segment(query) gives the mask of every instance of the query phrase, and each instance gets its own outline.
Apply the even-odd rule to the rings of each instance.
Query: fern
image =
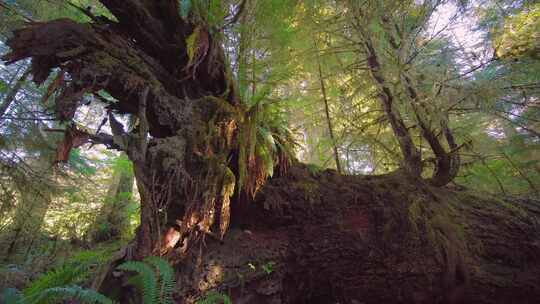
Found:
[[[103,295],[99,293],[94,290],[88,289],[84,289],[80,286],[74,285],[75,286],[57,287],[51,288],[44,290],[40,293],[32,298],[25,298],[21,304],[48,304],[59,303],[64,300],[75,300],[79,301],[83,303],[94,304],[111,304],[114,302]]]
[[[48,289],[55,287],[61,287],[79,283],[85,280],[89,275],[92,268],[100,264],[105,262],[108,256],[104,251],[89,250],[87,251],[82,251],[74,255],[67,260],[64,265],[49,271],[42,275],[31,283],[28,287],[23,290],[24,297],[32,297]]]
[[[307,164],[306,167],[310,174],[314,176],[318,176],[324,169],[315,164]]]
[[[71,286],[55,287],[45,289],[29,296],[23,296],[17,289],[11,288],[3,290],[0,294],[0,303],[19,304],[45,304],[64,303],[65,300],[74,300],[81,303],[96,304],[113,304],[114,302],[110,299],[94,290],[86,289],[76,285]]]
[[[143,299],[144,304],[158,304],[157,286],[157,282],[156,277],[154,271],[150,266],[143,262],[137,261],[129,261],[124,263],[117,267],[118,269],[126,271],[132,271],[137,273],[137,275],[132,282],[137,285],[136,281],[140,282],[142,286],[136,286],[142,289]]]
[[[137,273],[137,275],[131,279],[131,284],[133,285],[143,292],[143,304],[172,304],[173,302],[172,296],[175,285],[174,275],[174,271],[167,261],[159,257],[152,256],[144,259],[144,261],[129,261],[117,267],[119,270],[132,271]]]
[[[261,164],[261,169],[265,176],[265,178],[268,177],[272,177],[274,173],[274,163],[273,156],[270,151],[269,153],[267,147],[262,145],[258,145],[255,151],[256,157],[260,160]]]
[[[87,265],[83,264],[78,266],[65,265],[47,272],[31,283],[28,287],[23,290],[24,298],[32,298],[40,294],[44,291],[51,288],[64,286],[78,282],[82,281],[88,275],[87,269]]]
[[[106,263],[109,259],[113,251],[105,249],[101,249],[99,250],[84,250],[74,254],[68,259],[65,263],[69,265],[84,265],[88,268],[94,267]]]
[[[5,300],[6,303],[36,304],[47,303],[57,303],[64,299],[70,299],[77,300],[84,303],[112,303],[111,300],[93,290],[83,288],[74,284],[80,283],[89,277],[90,270],[94,267],[105,261],[107,256],[103,251],[81,251],[67,260],[64,265],[43,274],[35,280],[26,288],[20,293],[11,291],[8,295],[10,300]],[[4,293],[3,298],[7,297]],[[18,299],[16,295],[19,294]]]
[[[198,304],[232,304],[232,302],[228,296],[224,294],[216,292],[217,291],[212,291],[203,297],[203,298],[196,302]]]
[[[174,271],[167,261],[158,257],[152,256],[145,259],[145,261],[153,266],[158,271],[159,277],[159,286],[160,284],[159,293],[159,299],[161,304],[168,304],[173,303],[172,296],[173,290],[175,286]]]

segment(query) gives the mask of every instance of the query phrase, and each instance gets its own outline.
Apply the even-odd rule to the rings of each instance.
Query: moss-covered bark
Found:
[[[178,1],[166,1],[157,7],[152,1],[101,1],[118,18],[118,22],[100,19],[91,23],[83,24],[64,19],[43,23],[33,23],[15,32],[14,37],[8,41],[11,52],[2,57],[9,62],[31,57],[33,80],[41,85],[55,67],[60,70],[48,89],[49,95],[55,95],[55,111],[58,119],[71,121],[83,95],[93,94],[109,104],[109,120],[113,134],[86,134],[83,138],[125,151],[133,163],[141,198],[141,222],[134,245],[134,257],[140,258],[152,254],[165,254],[184,239],[197,239],[204,234],[222,234],[227,226],[229,211],[230,182],[228,178],[236,121],[240,120],[234,88],[228,80],[223,50],[218,38],[212,37],[202,23],[182,19],[178,13]],[[115,118],[116,113],[127,113],[137,117],[138,128],[129,133]],[[188,49],[187,41],[194,31],[207,38]],[[99,96],[99,90],[105,90],[117,100],[111,101]],[[183,236],[168,242],[168,230]],[[211,226],[221,227],[215,232]]]

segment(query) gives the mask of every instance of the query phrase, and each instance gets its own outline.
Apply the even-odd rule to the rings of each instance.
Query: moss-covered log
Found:
[[[291,169],[289,176],[272,179],[257,197],[236,228],[231,231],[222,243],[208,238],[201,257],[199,252],[194,250],[190,261],[179,266],[182,279],[179,284],[179,296],[195,299],[209,290],[216,290],[230,295],[235,303],[536,303],[540,297],[540,204],[536,201],[519,200],[507,201],[488,196],[481,197],[465,190],[434,188],[420,181],[411,180],[399,174],[376,177],[341,176],[332,171],[314,172],[299,164]]]
[[[83,134],[74,127],[68,128],[69,140],[64,143],[67,152],[74,142],[89,139],[126,152],[132,161],[141,199],[141,223],[132,246],[119,255],[119,259],[142,258],[152,254],[163,255],[175,262],[181,278],[177,295],[179,301],[189,302],[208,290],[218,288],[230,294],[236,303],[476,303],[535,303],[539,297],[538,206],[524,202],[507,202],[491,198],[480,198],[464,192],[433,188],[422,181],[409,179],[399,173],[382,177],[348,177],[329,172],[310,173],[302,166],[293,167],[287,176],[276,177],[261,190],[253,202],[238,193],[252,192],[263,184],[266,175],[261,174],[261,163],[245,151],[256,148],[245,139],[256,136],[256,120],[242,104],[227,66],[219,28],[212,27],[194,13],[184,16],[179,13],[179,0],[99,0],[116,18],[95,17],[89,23],[78,23],[67,19],[28,24],[6,42],[12,50],[2,58],[9,63],[31,57],[33,80],[41,85],[54,70],[55,78],[50,84],[46,97],[55,96],[55,112],[59,120],[71,121],[84,94],[91,94],[108,105],[111,134]],[[119,289],[113,271],[95,281],[108,294],[114,294],[108,288]],[[137,118],[138,126],[127,131],[115,118],[115,114],[129,114]],[[235,228],[222,239],[231,220]],[[131,296],[125,289],[117,296],[125,303],[124,296]],[[234,191],[242,199],[230,201]],[[283,155],[276,155],[281,164],[285,164]],[[101,95],[102,89],[115,99]]]

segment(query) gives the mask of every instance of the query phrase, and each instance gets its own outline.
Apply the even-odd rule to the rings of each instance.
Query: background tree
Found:
[[[91,241],[96,242],[100,242],[120,239],[127,236],[130,228],[130,212],[133,207],[132,194],[134,182],[133,170],[129,161],[126,156],[120,156],[114,163],[112,176],[107,193],[104,199],[105,201],[92,226],[89,228]]]

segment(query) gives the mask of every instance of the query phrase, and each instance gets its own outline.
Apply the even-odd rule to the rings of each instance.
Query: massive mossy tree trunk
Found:
[[[59,69],[48,90],[48,96],[56,95],[56,116],[62,120],[71,120],[84,94],[93,94],[110,105],[109,121],[114,135],[88,134],[73,127],[69,128],[62,151],[69,150],[70,146],[88,139],[125,151],[134,165],[134,171],[141,197],[141,225],[138,230],[135,245],[134,256],[140,258],[152,254],[165,254],[182,240],[194,239],[209,234],[219,237],[227,229],[229,218],[229,198],[234,187],[234,177],[229,166],[236,127],[241,117],[233,84],[229,79],[222,47],[215,28],[208,28],[203,20],[193,16],[183,19],[179,15],[178,1],[101,1],[119,21],[112,21],[95,18],[93,23],[81,24],[65,19],[44,23],[32,23],[17,31],[8,44],[13,50],[3,58],[10,63],[31,56],[34,81],[40,84],[47,79],[54,68]],[[128,133],[115,117],[115,113],[132,114],[138,118],[138,126]],[[99,95],[99,90],[105,90],[117,100],[108,100]]]
[[[181,264],[179,294],[186,303],[208,289],[222,287],[240,303],[312,303],[451,302],[460,298],[482,301],[508,299],[513,292],[521,291],[525,300],[539,295],[537,283],[531,278],[538,273],[538,258],[533,253],[538,247],[535,217],[527,217],[528,210],[432,188],[419,179],[400,176],[369,178],[342,177],[327,172],[315,178],[301,168],[293,169],[290,176],[276,177],[251,204],[238,205],[231,214],[230,197],[242,187],[252,189],[261,185],[260,175],[243,176],[242,167],[239,127],[251,121],[242,107],[228,70],[218,28],[208,26],[204,19],[194,13],[181,18],[177,0],[100,0],[115,17],[116,21],[94,16],[92,22],[83,24],[64,19],[43,23],[32,23],[17,31],[7,43],[13,50],[3,58],[9,62],[31,57],[34,81],[42,83],[58,68],[47,93],[55,98],[57,118],[71,120],[84,94],[93,94],[108,105],[112,134],[90,134],[73,126],[69,127],[61,151],[88,140],[126,151],[132,162],[141,199],[141,223],[132,246],[123,252],[122,259],[141,258],[152,254],[165,256]],[[129,131],[114,117],[119,113],[136,116],[139,124]],[[232,216],[238,228],[225,235]],[[107,91],[115,100],[99,95],[101,90]],[[521,281],[511,282],[513,274],[518,274]],[[520,251],[508,249],[513,243]],[[532,270],[522,271],[527,264]],[[114,289],[120,285],[106,284]]]

